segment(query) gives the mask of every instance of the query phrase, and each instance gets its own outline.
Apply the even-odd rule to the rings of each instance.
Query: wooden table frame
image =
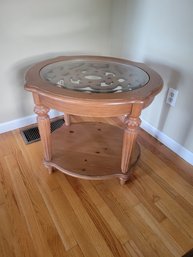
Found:
[[[109,57],[83,56],[64,56],[44,61],[35,65],[27,72],[25,89],[33,93],[35,108],[34,110],[37,116],[38,125],[44,153],[44,162],[50,173],[55,168],[69,175],[87,179],[104,179],[116,176],[120,179],[121,184],[123,184],[129,179],[134,165],[137,161],[139,157],[139,149],[136,143],[137,134],[141,122],[140,117],[141,111],[152,102],[156,94],[158,94],[162,88],[163,82],[160,76],[154,71],[144,64],[132,62],[127,60]],[[83,167],[80,172],[76,170],[72,171],[61,165],[61,159],[58,163],[54,161],[53,137],[57,138],[57,134],[52,137],[50,130],[50,119],[48,113],[51,108],[63,112],[65,116],[65,123],[64,130],[70,132],[69,127],[71,127],[70,120],[70,115],[74,115],[92,117],[124,117],[122,124],[123,129],[119,129],[123,137],[121,156],[121,167],[119,171],[107,172],[98,175],[95,171],[90,174],[89,171],[84,174]],[[101,61],[122,63],[135,66],[145,71],[149,76],[149,81],[145,86],[128,92],[112,94],[103,93],[99,94],[75,92],[75,91],[57,87],[42,79],[40,75],[40,70],[49,64],[67,60],[78,60],[83,60],[81,61],[94,60]],[[109,127],[110,130],[115,131],[120,139],[118,128]],[[92,125],[86,124],[88,129],[89,128],[93,129]],[[57,145],[60,144],[59,139],[57,139]],[[68,153],[65,149],[63,153]],[[116,151],[113,155],[116,156]],[[94,158],[92,154],[91,159]],[[108,159],[110,154],[108,154]]]

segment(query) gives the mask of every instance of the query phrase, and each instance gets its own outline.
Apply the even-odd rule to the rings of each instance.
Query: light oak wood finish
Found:
[[[70,115],[66,114],[64,114],[65,125],[68,126],[70,125]]]
[[[81,123],[76,123],[66,127],[67,126],[62,127],[52,135],[52,148],[53,152],[52,156],[52,160],[43,162],[47,165],[56,168],[69,175],[80,178],[97,180],[103,178],[103,179],[117,177],[123,180],[128,180],[128,174],[125,175],[121,173],[121,159],[123,131],[118,127],[100,122],[83,122]],[[137,144],[132,153],[130,167],[134,166],[138,159],[140,151]]]
[[[41,62],[35,65],[27,72],[25,89],[33,93],[35,105],[35,112],[38,116],[39,129],[44,151],[44,162],[50,173],[54,167],[55,168],[69,175],[89,179],[107,179],[115,176],[120,179],[122,185],[130,178],[133,168],[139,157],[139,147],[136,142],[140,121],[139,117],[143,108],[149,105],[162,88],[163,81],[157,73],[144,64],[140,63],[132,62],[128,60],[109,57],[85,56],[64,56]],[[87,123],[79,126],[80,132],[72,126],[70,126],[70,115],[77,115],[85,117],[109,117],[126,116],[122,123],[122,129],[109,126],[104,127],[100,130],[104,133],[103,137],[100,132],[96,134],[93,128],[100,125],[94,122],[90,127]],[[47,113],[50,108],[52,108],[65,113],[65,126],[52,136],[50,136],[49,121],[49,117]],[[97,141],[101,143],[97,150],[95,145],[89,142]],[[75,129],[77,134],[73,137],[69,132],[73,132]],[[108,163],[111,163],[111,173],[108,168]],[[89,93],[79,91],[85,88]],[[89,146],[83,150],[80,145]],[[104,154],[104,148],[109,150]],[[118,149],[121,143],[122,150]],[[113,149],[115,144],[117,150]],[[97,158],[103,155],[103,158]],[[118,161],[120,156],[121,162]],[[68,140],[72,137],[72,141]]]
[[[127,173],[128,172],[128,168],[130,164],[131,160],[132,153],[133,149],[135,149],[136,140],[138,132],[138,129],[140,125],[141,121],[139,117],[141,113],[142,108],[142,104],[133,104],[132,107],[132,109],[129,115],[126,116],[124,122],[126,124],[126,128],[124,131],[123,142],[122,153],[122,157],[121,168],[123,173]]]
[[[193,247],[193,167],[183,161],[163,145],[141,130],[139,132],[139,140],[142,150],[140,159],[128,183],[121,187],[116,179],[105,181],[89,181],[67,176],[57,171],[49,175],[46,168],[42,165],[43,153],[41,142],[37,142],[30,145],[25,145],[19,131],[18,130],[0,135],[0,236],[0,253],[1,257],[33,256],[38,257],[46,256],[63,257],[103,256],[120,257],[158,257],[163,256],[180,257]],[[94,118],[72,117],[72,124],[83,122],[94,121]],[[116,119],[105,119],[106,123],[115,125]],[[98,118],[97,122],[103,120]]]

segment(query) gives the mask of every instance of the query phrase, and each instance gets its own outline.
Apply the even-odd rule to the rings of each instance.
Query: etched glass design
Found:
[[[41,69],[40,75],[43,79],[56,86],[67,89],[72,90],[79,91],[87,93],[114,93],[125,92],[143,87],[149,81],[149,77],[147,73],[141,69],[135,66],[115,62],[95,61],[85,61],[74,60],[70,61],[62,61],[50,64]]]

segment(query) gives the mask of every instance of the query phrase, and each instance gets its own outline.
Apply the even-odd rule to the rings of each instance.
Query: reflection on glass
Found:
[[[85,61],[73,60],[71,61],[64,61],[58,62],[45,66],[40,72],[41,77],[45,80],[56,86],[67,89],[89,93],[112,93],[125,92],[137,89],[144,86],[149,81],[149,77],[147,73],[141,69],[135,66],[117,63],[115,62],[91,61]]]

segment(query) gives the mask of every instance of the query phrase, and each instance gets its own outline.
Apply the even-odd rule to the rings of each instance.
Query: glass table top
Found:
[[[71,90],[88,93],[113,93],[126,92],[140,88],[147,84],[149,80],[149,76],[146,72],[139,68],[135,66],[115,62],[95,61],[70,60],[68,61],[61,61],[50,64],[41,69],[40,74],[41,78],[58,87],[66,89]]]

